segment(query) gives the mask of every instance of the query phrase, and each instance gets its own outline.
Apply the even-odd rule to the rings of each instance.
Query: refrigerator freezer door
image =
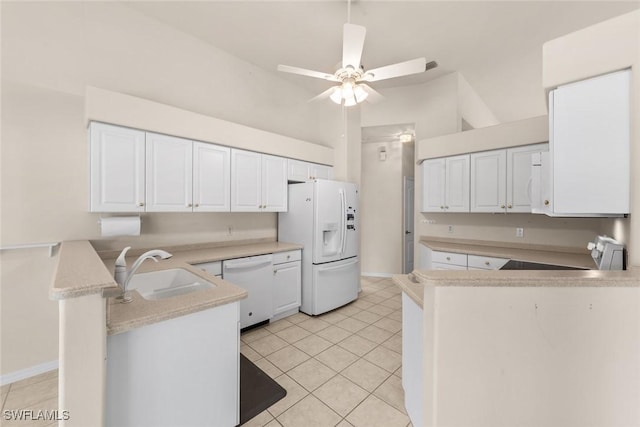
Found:
[[[315,199],[313,264],[317,264],[335,261],[344,258],[342,254],[343,250],[346,226],[346,221],[344,183],[341,182],[320,180],[315,182],[314,200]]]
[[[325,264],[312,266],[313,286],[312,293],[313,297],[310,309],[303,300],[303,307],[311,311],[309,314],[316,315],[324,313],[344,305],[356,299],[358,295],[359,270],[358,257],[348,259]]]

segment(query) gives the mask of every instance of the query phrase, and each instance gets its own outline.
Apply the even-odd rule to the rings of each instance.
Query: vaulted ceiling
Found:
[[[350,22],[366,26],[367,32],[362,62],[368,69],[423,56],[439,63],[439,68],[419,75],[390,80],[371,85],[384,93],[384,87],[417,84],[453,71],[461,72],[502,123],[545,113],[544,93],[541,87],[542,45],[546,41],[640,7],[640,1],[565,1],[373,1],[361,0],[352,2]],[[320,71],[333,72],[341,57],[342,25],[347,19],[347,1],[299,1],[150,1],[126,3],[138,11],[274,73],[278,64],[292,65]],[[283,73],[281,77],[318,93],[329,87],[329,83],[305,77]]]

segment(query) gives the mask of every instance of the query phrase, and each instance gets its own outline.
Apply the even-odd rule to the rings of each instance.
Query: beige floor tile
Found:
[[[309,392],[303,387],[286,374],[284,374],[274,380],[287,391],[286,396],[268,408],[269,413],[276,418],[285,411],[306,396]]]
[[[338,326],[353,333],[354,333],[369,325],[366,323],[351,317],[348,318],[343,320],[336,324]]]
[[[265,427],[282,427],[282,425],[275,419],[272,420],[272,421],[268,423]]]
[[[336,323],[346,318],[347,316],[339,311],[341,309],[338,309],[320,316],[318,317],[322,320],[332,324]]]
[[[333,345],[330,341],[315,335],[311,335],[295,343],[294,346],[306,353],[313,356],[325,350]]]
[[[386,316],[387,317],[394,320],[402,322],[402,313],[401,309],[398,309]]]
[[[383,347],[387,348],[396,352],[400,354],[402,353],[402,337],[396,334],[384,342],[382,344]]]
[[[249,344],[257,340],[266,337],[272,334],[264,327],[259,328],[255,329],[245,332],[241,334],[241,341],[245,342],[245,343]]]
[[[379,303],[381,305],[391,308],[395,310],[399,309],[403,306],[402,305],[400,297],[392,297],[388,299]]]
[[[288,346],[267,356],[267,359],[278,368],[283,371],[286,372],[310,358],[310,356],[293,346]]]
[[[342,418],[313,395],[309,395],[302,400],[276,419],[285,427],[322,427],[335,426]]]
[[[376,397],[371,395],[350,414],[345,418],[356,427],[405,427],[410,420],[407,416]]]
[[[296,324],[309,319],[312,316],[309,316],[301,312],[299,312],[295,314],[286,318],[289,322]]]
[[[57,425],[57,421],[49,419],[37,419],[33,420],[25,419],[20,420],[16,419],[6,420],[7,413],[3,411],[2,421],[1,425],[4,427],[38,427],[53,426]],[[46,413],[42,413],[44,418],[48,414],[54,417],[57,415],[54,411],[58,409],[58,397],[53,398],[30,405],[21,409],[32,411],[33,418],[38,418],[38,411],[49,411]],[[59,417],[63,416],[60,412]]]
[[[281,319],[270,324],[264,327],[264,328],[272,333],[275,333],[287,328],[293,325],[294,324],[290,322],[285,318],[286,319]]]
[[[333,410],[343,417],[347,415],[352,410],[369,395],[369,393],[344,377],[340,375],[336,375],[312,393]]]
[[[377,292],[376,295],[383,297],[386,299],[396,296],[400,294],[400,292],[399,290],[396,292],[390,289],[384,289]]]
[[[392,333],[380,328],[374,325],[371,325],[363,329],[358,332],[357,335],[365,338],[378,344],[380,344],[384,342],[394,335]]]
[[[394,375],[392,375],[381,385],[374,391],[374,395],[401,412],[406,414],[406,410],[404,404],[404,392],[401,379]]]
[[[398,368],[394,373],[394,375],[401,379],[402,379],[402,367]]]
[[[377,346],[377,344],[370,341],[357,335],[353,335],[338,343],[339,346],[361,357],[363,356]]]
[[[320,331],[315,334],[335,344],[343,340],[352,334],[351,332],[341,328],[334,325],[332,325]]]
[[[373,324],[378,327],[386,330],[395,334],[395,333],[399,332],[402,328],[402,323],[398,321],[388,318],[383,318]]]
[[[309,391],[313,391],[331,378],[337,373],[325,365],[314,359],[306,361],[292,369],[286,374]]]
[[[341,374],[366,390],[372,392],[390,376],[391,374],[383,369],[363,359],[359,359],[341,372]]]
[[[318,318],[311,318],[299,323],[298,325],[303,328],[310,332],[315,333],[330,326],[330,323],[325,321]]]
[[[58,389],[58,378],[57,377],[13,389],[15,384],[13,384],[10,391],[7,396],[4,407],[5,410],[20,409],[32,406],[37,403],[46,401],[57,397]]]
[[[243,343],[241,343],[241,345],[240,352],[248,359],[253,362],[254,362],[262,358],[262,356],[254,350],[247,344]]]
[[[386,316],[392,313],[393,313],[394,309],[378,304],[369,308],[368,307],[368,311],[378,314],[382,316]]]
[[[291,344],[304,338],[310,335],[310,332],[302,328],[297,325],[293,325],[276,333],[275,335],[281,338],[287,342]]]
[[[352,305],[356,308],[357,308],[361,310],[367,309],[373,306],[374,306],[374,304],[368,301],[366,301],[363,299],[359,299],[352,303]]]
[[[340,423],[335,426],[337,427],[353,427],[353,425],[347,421],[343,419]]]
[[[281,375],[283,372],[266,358],[263,358],[253,363],[273,379]]]
[[[382,317],[383,316],[373,313],[372,313],[366,310],[364,310],[352,316],[352,318],[371,324],[381,319]]]
[[[265,410],[248,421],[241,426],[246,427],[263,427],[275,419],[267,410]]]
[[[362,309],[355,306],[355,302],[353,302],[337,310],[339,313],[345,316],[351,316],[357,313],[362,310]],[[334,322],[337,323],[339,322]]]
[[[358,356],[338,346],[332,346],[330,348],[315,356],[314,357],[338,373],[350,365],[358,359]]]
[[[374,293],[363,298],[364,301],[370,302],[373,304],[377,304],[382,302],[386,300],[389,297],[385,297],[378,295],[376,294],[378,293]]]
[[[269,333],[269,335],[252,342],[250,345],[253,349],[264,357],[282,348],[286,347],[289,344],[277,336],[273,335]]]
[[[58,380],[58,369],[56,369],[31,377],[30,377],[14,383],[10,386],[12,390],[17,390],[23,387],[29,386],[36,383],[48,380],[54,379]]]
[[[402,356],[399,354],[393,351],[381,346],[379,346],[364,356],[364,359],[369,361],[384,369],[390,373],[390,374],[396,371],[402,364]]]

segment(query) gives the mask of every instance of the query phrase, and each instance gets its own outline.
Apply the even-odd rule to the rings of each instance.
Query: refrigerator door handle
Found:
[[[358,262],[358,261],[357,257],[351,261],[346,263],[341,264],[337,266],[325,267],[327,266],[322,266],[318,269],[321,271],[329,271],[343,269],[348,266],[352,265]]]
[[[341,205],[341,218],[340,225],[341,229],[340,254],[344,254],[345,250],[346,236],[346,198],[345,193],[343,188],[339,190]]]

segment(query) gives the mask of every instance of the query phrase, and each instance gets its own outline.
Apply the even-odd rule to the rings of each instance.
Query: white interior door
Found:
[[[403,273],[410,273],[414,268],[414,199],[415,185],[414,178],[410,177],[404,177],[404,228],[403,233],[404,247],[403,256],[404,260]]]

